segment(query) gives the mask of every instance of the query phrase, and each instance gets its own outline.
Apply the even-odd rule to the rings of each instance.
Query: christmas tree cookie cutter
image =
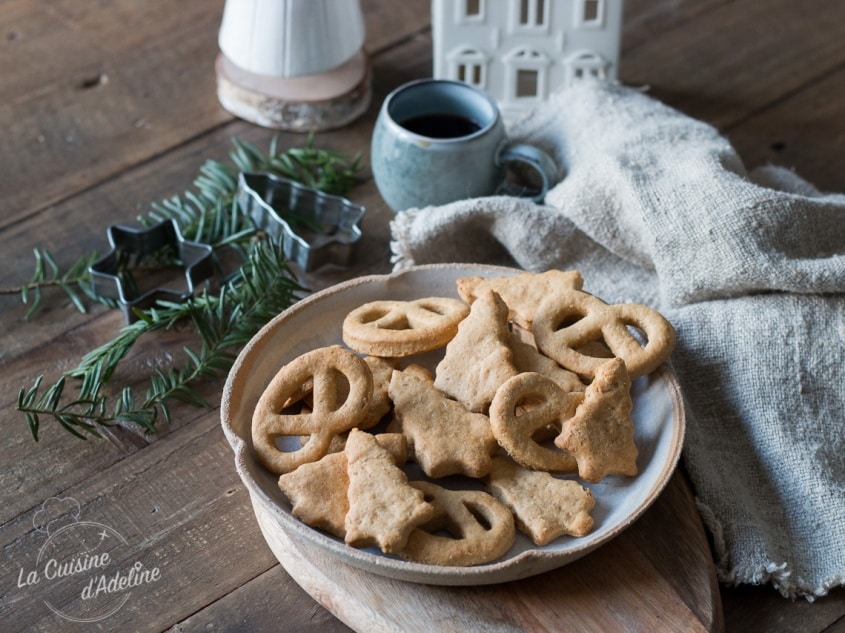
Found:
[[[127,323],[131,323],[138,319],[135,310],[151,309],[160,300],[183,302],[194,295],[197,288],[215,274],[216,270],[213,258],[213,250],[211,245],[185,240],[175,220],[166,220],[150,228],[140,229],[116,225],[109,226],[107,232],[111,250],[88,268],[96,294],[114,299],[123,312]],[[184,286],[179,279],[180,288],[170,287],[172,280],[168,279],[167,283],[144,290],[140,288],[133,270],[143,269],[151,271],[175,268],[181,268],[184,278]]]
[[[252,173],[242,172],[239,177],[236,201],[242,212],[250,218],[258,229],[265,231],[274,241],[281,243],[287,259],[306,273],[327,265],[346,267],[352,263],[356,244],[362,235],[358,223],[365,214],[365,208],[340,196],[329,194],[272,174],[260,172]]]

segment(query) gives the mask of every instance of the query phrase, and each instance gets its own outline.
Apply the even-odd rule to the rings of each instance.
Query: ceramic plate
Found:
[[[407,562],[372,549],[360,550],[349,547],[339,539],[305,525],[290,515],[291,506],[275,483],[277,478],[260,466],[252,453],[250,428],[252,412],[265,387],[280,367],[306,351],[323,346],[342,343],[341,326],[345,314],[365,302],[387,298],[405,300],[427,296],[456,296],[455,279],[474,275],[493,276],[518,274],[518,270],[472,265],[434,265],[415,267],[392,275],[361,277],[311,295],[270,321],[241,352],[227,379],[221,407],[222,427],[234,451],[237,471],[249,491],[261,531],[283,565],[283,548],[273,546],[277,541],[312,544],[341,561],[370,572],[405,581],[444,585],[474,585],[510,581],[557,568],[581,557],[620,534],[648,508],[667,483],[679,460],[684,434],[684,411],[676,380],[666,366],[632,383],[633,412],[639,473],[635,478],[609,477],[597,484],[588,484],[595,497],[594,530],[584,538],[562,537],[540,548],[520,533],[513,548],[497,562],[470,567],[443,567]]]

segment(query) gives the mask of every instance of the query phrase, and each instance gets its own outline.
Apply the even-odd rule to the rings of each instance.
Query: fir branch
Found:
[[[360,154],[351,157],[343,153],[314,147],[313,135],[309,135],[303,147],[289,149],[283,152],[278,152],[278,137],[273,138],[266,154],[248,142],[236,139],[232,140],[234,148],[230,154],[232,165],[210,160],[202,165],[199,176],[194,180],[195,191],[189,191],[181,197],[175,196],[154,205],[151,213],[137,219],[145,226],[151,226],[167,219],[176,219],[186,239],[215,245],[241,243],[250,238],[252,222],[239,213],[234,203],[237,192],[238,172],[268,172],[328,193],[342,195],[354,186],[362,169]]]
[[[179,400],[199,407],[206,404],[196,387],[197,382],[228,372],[240,346],[248,342],[267,321],[299,299],[304,291],[289,268],[281,245],[268,242],[264,234],[258,234],[234,203],[238,171],[267,171],[333,194],[343,194],[356,183],[361,158],[314,148],[310,135],[304,147],[279,152],[275,137],[266,155],[249,143],[233,140],[234,148],[230,156],[233,166],[207,160],[193,184],[196,189],[152,205],[150,213],[137,219],[143,225],[151,226],[167,219],[175,219],[186,239],[211,244],[216,248],[229,247],[241,254],[244,263],[216,294],[208,291],[183,303],[160,302],[152,309],[136,312],[139,319],[121,330],[114,339],[86,354],[77,367],[63,374],[56,383],[45,389],[40,375],[31,387],[20,390],[16,407],[24,416],[33,437],[37,442],[42,418],[52,418],[70,434],[83,439],[100,436],[101,429],[118,425],[146,434],[155,432],[159,419],[170,420],[170,402]],[[142,397],[129,387],[110,392],[110,379],[140,338],[184,321],[190,321],[200,340],[199,349],[184,347],[185,359],[182,368],[156,369],[148,378],[148,385]],[[96,253],[81,259],[62,274],[49,252],[36,251],[36,270],[30,283],[16,289],[24,302],[32,301],[27,317],[39,308],[43,287],[62,287],[81,311],[85,308],[76,288],[91,299],[114,305],[113,300],[96,296],[87,268],[96,260]],[[70,380],[78,382],[77,394],[66,397]]]
[[[169,219],[175,220],[186,240],[209,244],[216,248],[229,246],[246,259],[255,230],[250,220],[242,215],[234,202],[237,191],[237,178],[240,171],[266,171],[332,194],[342,195],[355,185],[362,168],[359,155],[352,156],[333,150],[315,148],[313,135],[309,135],[304,146],[280,150],[277,137],[273,138],[266,153],[246,141],[232,139],[234,148],[230,153],[231,165],[209,159],[200,168],[192,190],[152,204],[147,214],[136,218],[142,226],[149,227]],[[35,249],[35,270],[30,281],[14,288],[0,289],[0,295],[19,295],[22,303],[29,306],[24,318],[30,319],[43,304],[43,294],[46,289],[60,288],[79,311],[86,312],[86,300],[116,306],[114,299],[98,295],[94,290],[88,268],[98,259],[96,253],[81,257],[63,272],[51,254],[45,250]]]
[[[219,294],[204,293],[183,303],[160,302],[155,308],[139,312],[139,320],[123,329],[114,340],[86,355],[78,367],[66,373],[52,386],[41,392],[43,377],[39,376],[32,387],[20,389],[17,408],[25,417],[33,437],[37,442],[42,417],[52,417],[66,430],[80,438],[99,437],[101,428],[119,425],[141,428],[145,433],[154,433],[160,417],[170,421],[169,401],[175,400],[198,406],[208,406],[194,386],[197,381],[225,374],[235,359],[237,349],[251,339],[262,326],[279,312],[293,304],[305,290],[297,283],[287,264],[281,246],[268,242],[257,242],[237,277],[223,286]],[[201,340],[200,350],[184,347],[186,357],[185,366],[168,370],[156,369],[149,378],[149,385],[141,401],[128,386],[116,396],[105,393],[110,377],[141,336],[169,327],[186,318],[192,322]],[[69,402],[61,403],[68,378],[80,379],[79,392]],[[117,400],[110,406],[110,398]]]
[[[80,312],[86,312],[86,306],[81,294],[89,299],[113,307],[117,306],[113,299],[99,296],[94,290],[88,269],[98,258],[98,254],[94,252],[77,260],[65,271],[61,271],[50,251],[34,248],[35,266],[32,276],[28,282],[17,287],[0,289],[0,295],[19,295],[22,304],[29,306],[24,318],[28,320],[42,305],[44,289],[60,288]]]

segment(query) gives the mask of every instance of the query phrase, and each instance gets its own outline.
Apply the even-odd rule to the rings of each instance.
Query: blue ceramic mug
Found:
[[[492,195],[506,191],[506,171],[509,164],[527,165],[537,176],[538,185],[529,197],[540,202],[557,175],[557,167],[549,156],[534,146],[508,142],[504,124],[495,101],[486,93],[462,82],[434,79],[424,79],[405,84],[388,95],[382,105],[374,129],[371,148],[371,167],[376,185],[386,203],[395,211],[443,204],[463,199]]]

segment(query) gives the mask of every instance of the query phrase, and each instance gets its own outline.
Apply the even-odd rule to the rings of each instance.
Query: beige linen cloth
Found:
[[[668,107],[641,92],[612,83],[591,80],[563,90],[511,127],[511,137],[534,142],[548,151],[561,167],[561,178],[541,206],[525,200],[498,196],[400,212],[391,223],[394,268],[437,262],[503,263],[534,271],[552,268],[581,270],[586,289],[608,302],[643,302],[661,311],[676,327],[679,342],[670,362],[684,394],[688,426],[683,456],[703,519],[713,536],[719,578],[727,584],[771,582],[784,596],[812,599],[845,582],[845,195],[825,195],[789,170],[769,166],[748,172],[730,143],[713,128]]]

